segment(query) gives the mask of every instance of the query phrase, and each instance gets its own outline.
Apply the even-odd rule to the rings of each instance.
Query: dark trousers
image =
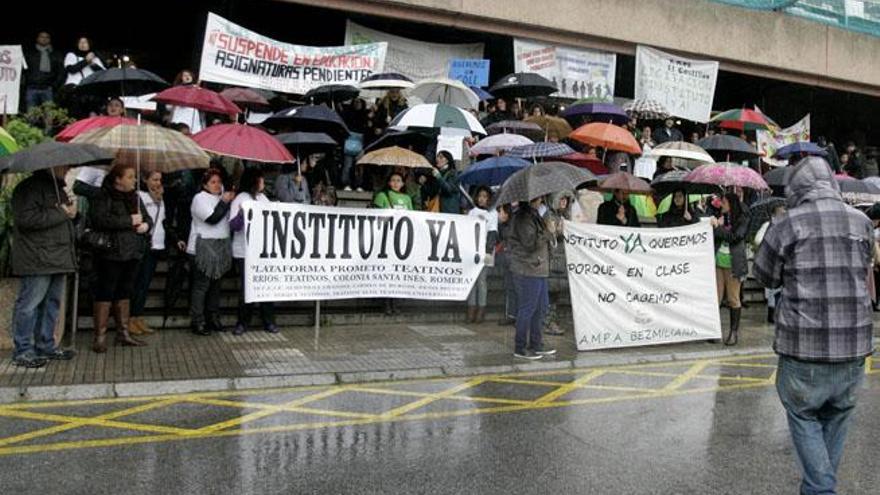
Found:
[[[234,258],[233,260],[235,268],[239,276],[239,280],[238,323],[248,326],[250,322],[254,307],[259,306],[260,315],[264,328],[274,324],[274,304],[271,302],[253,303],[247,304],[245,301],[245,284],[244,259]]]
[[[503,251],[496,256],[496,268],[502,272],[504,283],[504,302],[505,300],[504,313],[505,317],[515,320],[517,313],[517,307],[516,292],[513,280],[513,274],[510,269],[509,256]]]
[[[134,282],[139,260],[115,261],[96,256],[93,261],[94,269],[96,276],[94,291],[94,301],[99,302],[112,302],[131,299],[134,288]]]
[[[139,264],[137,274],[135,278],[133,295],[131,305],[131,316],[138,317],[142,315],[154,273],[159,259],[163,251],[150,249],[145,254]]]
[[[520,352],[529,349],[538,351],[542,350],[542,338],[543,322],[549,305],[548,292],[548,283],[546,277],[532,277],[513,274],[513,278],[518,305],[516,324],[515,351]]]
[[[192,273],[192,278],[191,301],[190,307],[191,313],[191,324],[194,326],[204,325],[207,321],[213,321],[219,318],[219,301],[222,277],[219,279],[213,280],[197,268],[193,258],[191,259]]]

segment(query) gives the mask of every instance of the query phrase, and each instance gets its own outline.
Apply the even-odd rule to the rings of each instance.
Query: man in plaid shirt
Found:
[[[768,230],[755,258],[754,275],[767,288],[782,288],[781,302],[777,305],[774,349],[779,355],[777,390],[786,412],[791,435],[803,473],[801,494],[835,493],[836,473],[842,455],[845,437],[855,405],[857,389],[864,375],[865,357],[872,353],[872,307],[867,285],[873,250],[873,224],[864,214],[844,204],[829,165],[820,157],[808,157],[792,168],[787,187],[788,212]]]

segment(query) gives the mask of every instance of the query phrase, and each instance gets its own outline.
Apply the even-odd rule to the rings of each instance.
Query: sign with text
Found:
[[[709,120],[713,102],[719,65],[717,61],[698,60],[681,57],[639,44],[636,55],[635,99],[651,99],[663,104],[673,116],[677,116],[696,122],[705,122]]]
[[[708,222],[683,227],[655,229],[616,227],[565,222],[565,247],[577,346],[578,350],[589,350],[648,345],[721,338],[721,327],[716,295],[713,233]]]
[[[780,129],[756,130],[756,138],[758,149],[763,155],[761,160],[773,166],[785,166],[788,160],[780,160],[772,158],[779,148],[791,144],[798,142],[810,142],[810,113],[788,128]]]
[[[486,59],[455,59],[450,62],[449,78],[461,81],[468,86],[484,87],[489,85],[489,81],[490,61]]]
[[[209,12],[203,47],[199,74],[201,79],[225,84],[271,90],[287,93],[303,94],[314,88],[329,84],[342,84],[357,85],[360,81],[376,72],[383,72],[387,47],[386,42],[339,47],[317,47],[294,45],[277,41],[246,29],[219,16]]]
[[[416,81],[427,79],[448,77],[449,64],[452,59],[483,59],[484,43],[458,44],[449,44],[425,42],[389,34],[381,31],[370,29],[347,20],[344,45],[359,45],[365,43],[373,43],[384,42],[388,45],[384,71],[399,73]]]
[[[483,247],[486,240],[485,222],[471,216],[431,213],[389,209],[362,209],[278,203],[247,202],[243,206],[246,221],[245,296],[247,302],[342,299],[383,297],[434,300],[465,300],[484,265]]]
[[[514,60],[515,72],[529,72],[538,73],[554,83],[559,90],[554,96],[579,99],[590,98],[613,101],[616,67],[616,54],[573,47],[561,46],[536,41],[514,38]]]
[[[24,66],[25,67],[22,50],[20,45],[0,45],[0,114],[17,114],[19,106],[19,96],[21,89],[20,83]]]

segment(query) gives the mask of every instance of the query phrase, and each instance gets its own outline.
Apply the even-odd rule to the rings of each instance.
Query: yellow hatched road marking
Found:
[[[380,416],[383,418],[393,418],[423,407],[429,404],[453,395],[488,381],[487,377],[473,379],[438,393],[431,394],[421,399],[397,408],[387,411]]]
[[[200,433],[207,433],[220,431],[237,426],[278,413],[276,409],[265,409],[260,411],[229,420],[204,427],[197,430]],[[329,389],[294,400],[284,404],[280,407],[293,407],[298,406],[323,399],[347,391],[347,386]]]
[[[555,401],[556,399],[565,395],[582,385],[584,385],[597,378],[605,374],[606,370],[598,369],[589,372],[572,382],[565,384],[550,392],[538,398],[535,402],[540,404]]]
[[[677,390],[687,382],[701,374],[704,369],[710,364],[710,361],[702,361],[694,364],[684,373],[680,375],[662,389],[664,392]]]

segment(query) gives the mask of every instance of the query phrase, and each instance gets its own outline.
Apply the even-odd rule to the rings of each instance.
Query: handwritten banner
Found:
[[[580,99],[585,98],[602,99],[608,101],[613,101],[616,66],[616,55],[612,53],[549,44],[536,41],[514,38],[514,63],[516,72],[530,72],[537,73],[554,82],[559,89],[555,96]]]
[[[295,45],[280,42],[246,29],[219,16],[209,12],[202,52],[200,71],[200,79],[226,84],[264,89],[288,93],[302,94],[314,88],[329,84],[348,84],[355,85],[375,72],[383,72],[387,43],[377,43],[340,47],[315,47]]]
[[[245,265],[245,297],[247,302],[270,301],[318,300],[380,297],[437,300],[465,300],[484,263],[482,249],[486,240],[485,222],[471,216],[429,213],[400,210],[361,209],[277,203],[244,203],[247,238]]]
[[[578,350],[588,350],[647,345],[719,338],[721,334],[720,318],[716,296],[713,234],[708,222],[678,228],[642,229],[565,222],[565,246],[577,345]]]
[[[21,88],[20,84],[24,62],[21,45],[0,45],[0,114],[17,114],[19,106],[19,95]]]
[[[489,82],[490,61],[486,59],[455,59],[450,62],[449,78],[458,80],[469,86],[483,87],[488,86]]]
[[[684,118],[696,122],[705,122],[709,120],[713,102],[719,65],[717,61],[698,60],[681,57],[652,48],[640,45],[637,47],[636,60],[635,99],[653,99],[664,105],[672,115]]]
[[[761,160],[773,166],[783,166],[787,164],[787,160],[778,160],[772,158],[779,148],[791,144],[798,142],[806,142],[810,141],[810,113],[788,128],[782,129],[778,129],[760,130],[756,131],[756,138],[758,149],[763,155]]]

